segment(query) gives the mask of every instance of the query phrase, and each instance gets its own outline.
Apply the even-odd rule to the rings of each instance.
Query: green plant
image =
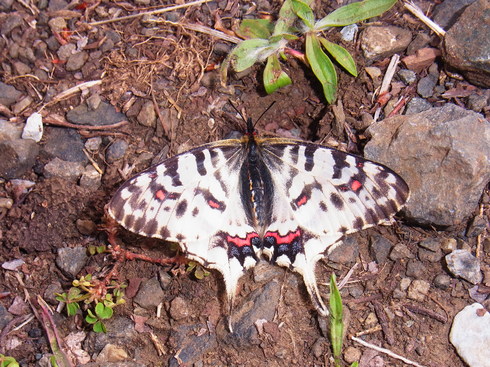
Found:
[[[94,332],[106,332],[106,328],[103,321],[112,317],[113,313],[113,308],[118,305],[125,303],[124,296],[124,292],[125,284],[111,281],[109,285],[105,284],[105,281],[94,280],[91,274],[76,279],[72,282],[72,286],[67,293],[56,293],[56,300],[66,303],[67,312],[68,316],[74,316],[80,308],[80,303],[83,302],[86,306],[86,314],[85,321],[92,325]],[[94,307],[89,305],[95,304]]]
[[[336,284],[336,277],[333,273],[330,279],[330,297],[329,301],[330,307],[330,335],[332,347],[333,354],[335,362],[335,367],[340,366],[340,357],[342,349],[343,337],[343,309],[341,296]]]
[[[326,100],[330,103],[334,102],[337,85],[337,74],[330,56],[344,69],[353,76],[357,76],[357,71],[354,60],[347,50],[341,46],[333,43],[323,36],[322,32],[331,27],[338,27],[353,24],[381,14],[391,8],[398,0],[367,0],[349,4],[337,9],[320,20],[316,21],[311,6],[314,0],[285,0],[280,10],[278,18],[274,25],[270,20],[260,19],[249,19],[242,22],[237,33],[242,37],[246,39],[238,44],[230,53],[222,65],[221,70],[222,81],[226,84],[228,68],[231,66],[235,71],[240,72],[250,67],[257,62],[266,61],[263,77],[264,89],[269,94],[284,86],[292,83],[288,75],[282,70],[280,59],[286,60],[288,55],[299,58],[307,64],[321,83]],[[289,41],[304,39],[305,49],[304,53],[288,47]]]
[[[0,354],[0,367],[19,367],[19,365],[15,358],[11,357],[5,356],[2,354]]]
[[[186,271],[190,273],[193,272],[194,275],[196,279],[200,280],[210,275],[210,272],[205,269],[198,263],[194,261],[189,261],[187,265],[187,267]]]

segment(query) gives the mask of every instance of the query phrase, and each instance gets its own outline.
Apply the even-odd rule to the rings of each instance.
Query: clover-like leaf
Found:
[[[243,38],[259,38],[266,39],[270,37],[274,28],[273,24],[270,20],[266,19],[244,19],[240,24],[239,29],[236,31],[237,35]]]

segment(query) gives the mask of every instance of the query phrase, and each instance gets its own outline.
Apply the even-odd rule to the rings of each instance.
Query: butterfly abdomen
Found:
[[[248,141],[247,155],[241,167],[240,176],[241,197],[246,213],[251,225],[259,231],[269,226],[272,215],[272,207],[273,185],[270,171],[264,163],[263,159],[261,159],[257,144],[252,135]]]

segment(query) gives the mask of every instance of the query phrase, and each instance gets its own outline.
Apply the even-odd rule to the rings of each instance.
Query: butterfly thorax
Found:
[[[253,134],[249,134],[247,141],[247,154],[240,171],[240,179],[241,197],[249,223],[256,229],[259,235],[263,234],[266,228],[270,225],[272,212],[272,208],[273,186],[270,171],[265,164],[261,156],[261,151]]]

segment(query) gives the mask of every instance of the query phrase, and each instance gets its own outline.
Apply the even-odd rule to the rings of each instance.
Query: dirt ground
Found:
[[[274,101],[275,104],[258,123],[257,128],[262,134],[274,136],[292,136],[340,147],[361,154],[365,138],[362,130],[335,128],[333,110],[324,103],[320,87],[306,68],[295,61],[286,65],[294,84],[272,95],[266,95],[260,85],[261,68],[257,67],[240,78],[232,77],[230,82],[235,88],[231,96],[219,85],[217,71],[204,71],[207,66],[221,62],[223,54],[212,52],[218,42],[209,36],[166,25],[160,25],[160,32],[151,39],[143,35],[141,21],[135,20],[105,24],[103,29],[114,29],[122,40],[101,54],[96,66],[104,72],[98,94],[125,113],[128,93],[154,102],[165,111],[154,127],[141,126],[133,115],[128,118],[129,123],[116,129],[104,130],[103,147],[107,148],[114,138],[122,138],[130,144],[123,160],[107,163],[103,150],[91,157],[104,171],[101,188],[92,191],[60,178],[43,178],[41,167],[49,161],[49,156],[41,152],[35,167],[22,176],[37,183],[27,195],[20,194],[13,207],[0,213],[0,263],[22,258],[25,263],[15,271],[0,270],[0,304],[9,309],[15,297],[36,299],[38,295],[46,298],[47,286],[60,282],[64,291],[68,290],[73,279],[59,269],[55,262],[58,248],[108,244],[106,231],[98,230],[88,235],[81,234],[76,222],[80,219],[89,220],[101,227],[104,223],[104,207],[125,178],[149,166],[152,157],[162,153],[170,156],[195,146],[222,138],[238,128],[228,98],[256,120]],[[132,285],[165,273],[170,276],[165,292],[161,317],[138,306],[128,297],[126,304],[115,307],[115,318],[133,320],[135,315],[145,314],[157,343],[146,329],[122,340],[132,344],[123,345],[134,365],[155,366],[178,365],[178,355],[199,335],[207,335],[205,341],[196,341],[197,359],[192,362],[194,366],[331,366],[331,350],[324,320],[314,310],[299,276],[283,270],[275,270],[280,292],[272,326],[254,339],[236,338],[226,330],[224,287],[219,273],[213,271],[201,280],[186,271],[186,264],[163,266],[136,260],[124,262],[118,270],[117,279]],[[366,265],[373,259],[368,245],[376,235],[381,235],[394,243],[403,242],[416,254],[417,242],[427,238],[457,238],[467,225],[442,231],[411,226],[398,217],[395,226],[369,229],[353,236],[359,247],[358,266],[342,293],[346,312],[346,335],[344,347],[368,360],[373,352],[352,341],[349,336],[365,334],[369,342],[388,349],[424,366],[464,366],[448,339],[452,319],[465,305],[473,302],[468,295],[468,284],[454,279],[447,289],[432,287],[428,297],[414,306],[412,300],[393,298],[393,292],[406,272],[407,260],[388,261],[375,273],[369,272]],[[23,327],[0,336],[0,347],[24,366],[37,366],[40,358],[51,351],[41,322],[34,318]],[[347,124],[360,119],[363,112],[370,112],[374,104],[371,97],[375,87],[367,74],[362,72],[357,79],[340,72],[338,96],[348,117]],[[99,352],[98,339],[80,317],[67,317],[64,311],[53,316],[62,339],[78,329],[90,334],[83,348],[92,356]],[[127,249],[155,257],[174,254],[166,243],[137,236],[121,231],[117,236]],[[250,271],[242,280],[233,319],[238,320],[253,292],[265,292],[268,281],[256,282],[254,272]],[[114,267],[114,260],[108,253],[91,256],[79,275],[90,274],[102,278]],[[333,270],[342,279],[354,264],[336,264],[320,261],[316,269],[322,294],[328,294],[328,280]],[[398,6],[376,21],[382,24],[401,25],[416,32],[423,25],[407,23],[399,14],[404,11]],[[213,24],[211,7],[202,6],[184,11],[186,20]],[[222,12],[224,26],[230,28],[244,11],[238,2],[227,2],[227,10]],[[80,103],[80,94],[47,107],[49,113],[62,115]],[[3,76],[4,81],[26,91],[32,82],[38,90],[46,92],[47,83]],[[439,274],[447,272],[442,261],[426,265],[422,278],[430,283]],[[188,317],[176,320],[171,314],[172,302],[177,296],[185,301]],[[382,331],[376,318],[376,307],[382,307],[389,316],[390,338]],[[366,366],[406,366],[403,362],[382,355]],[[53,74],[52,84],[72,86],[75,79],[73,73]],[[357,43],[350,48],[360,71],[366,65]],[[140,53],[136,61],[126,57],[125,48],[129,43]],[[4,198],[13,196],[8,181],[3,181],[1,194]],[[5,343],[13,334],[22,342],[11,350]],[[274,2],[265,7],[274,15],[280,5]],[[83,16],[70,26],[83,30]],[[83,139],[98,134],[96,130],[81,132]],[[120,9],[133,9],[136,5],[130,2],[120,4]],[[361,294],[353,298],[351,288],[361,288]],[[118,325],[108,322],[109,336]],[[432,310],[443,317],[439,320],[425,310]],[[13,324],[20,324],[23,314],[16,315]],[[50,136],[52,127],[46,125],[45,136]],[[384,59],[376,64],[383,68],[387,65]],[[163,345],[163,354],[158,353],[157,344]],[[211,348],[199,345],[207,340]]]

